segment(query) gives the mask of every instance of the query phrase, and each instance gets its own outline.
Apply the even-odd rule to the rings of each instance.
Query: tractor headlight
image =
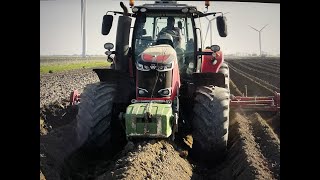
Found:
[[[197,11],[196,8],[190,8],[189,12],[191,13],[195,13]]]
[[[162,96],[170,96],[171,94],[171,89],[169,88],[165,88],[167,89],[161,89],[157,92]]]
[[[147,9],[145,8],[141,8],[140,11],[141,12],[143,13],[147,11]]]
[[[165,95],[169,95],[169,93],[170,93],[168,89],[166,89],[162,91],[162,94]]]
[[[108,56],[112,54],[112,51],[107,51],[104,53]]]
[[[209,48],[214,52],[220,51],[220,46],[218,45],[213,45]]]
[[[132,12],[136,13],[136,11],[137,13],[139,9],[137,7],[133,7],[135,8],[132,8]]]
[[[113,58],[109,56],[107,59],[108,62],[113,62]]]
[[[139,92],[139,95],[143,95],[145,92],[142,90],[137,91]]]
[[[216,59],[218,55],[217,53],[213,52],[212,55],[212,63],[214,66],[217,62],[217,59]]]
[[[104,48],[110,51],[110,50],[114,48],[114,47],[113,43],[105,43],[104,46]]]
[[[188,12],[188,8],[183,8],[182,11],[183,13],[187,13]]]
[[[147,90],[142,88],[138,88],[138,94],[140,95],[144,95],[149,92]]]
[[[214,65],[218,62],[217,61],[215,58],[212,62],[212,65]]]

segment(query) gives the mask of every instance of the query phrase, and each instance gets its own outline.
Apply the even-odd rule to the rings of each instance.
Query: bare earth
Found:
[[[231,112],[230,119],[228,154],[225,160],[220,164],[212,168],[199,164],[195,160],[188,156],[188,145],[192,145],[192,140],[185,139],[186,144],[183,146],[179,143],[166,140],[145,140],[133,142],[129,142],[117,152],[110,152],[107,148],[98,152],[86,151],[82,151],[73,141],[75,134],[74,130],[75,118],[78,109],[70,107],[64,99],[68,99],[69,91],[74,88],[78,89],[83,88],[86,83],[91,83],[97,81],[97,77],[87,70],[81,70],[60,74],[52,74],[41,77],[41,94],[40,111],[40,179],[96,179],[100,180],[105,179],[220,179],[224,180],[235,179],[280,179],[280,141],[279,137],[280,127],[280,114],[270,115],[255,113]],[[237,82],[233,81],[230,88],[233,94],[240,93]],[[67,90],[60,85],[62,84],[68,84]],[[78,79],[82,79],[81,83],[77,83]],[[54,91],[56,95],[48,95]],[[51,82],[56,80],[58,83]],[[70,159],[71,156],[75,157]]]

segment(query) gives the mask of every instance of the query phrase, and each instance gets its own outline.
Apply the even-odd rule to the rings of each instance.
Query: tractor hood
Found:
[[[149,47],[141,53],[137,61],[136,62],[136,66],[138,70],[143,71],[155,70],[162,71],[167,71],[172,70],[173,66],[174,59],[176,59],[176,52],[171,46],[166,44],[161,44],[163,45],[157,45]]]

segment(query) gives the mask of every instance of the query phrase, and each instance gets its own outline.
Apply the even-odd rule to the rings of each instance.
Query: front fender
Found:
[[[222,51],[218,51],[217,53],[216,51],[216,56],[215,60],[217,61],[213,65],[214,59],[212,55],[203,55],[202,57],[201,72],[208,72],[217,73],[221,65],[224,61],[224,59]],[[210,49],[206,49],[202,52],[212,52],[212,50]]]

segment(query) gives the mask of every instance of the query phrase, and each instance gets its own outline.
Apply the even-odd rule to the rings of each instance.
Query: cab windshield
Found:
[[[136,20],[135,27],[134,35],[135,39],[133,43],[135,59],[138,60],[139,56],[147,47],[159,44],[159,37],[161,37],[161,33],[165,32],[171,35],[173,41],[174,47],[177,53],[178,58],[179,68],[185,66],[194,60],[194,35],[191,18],[185,15],[173,14],[171,15],[167,13],[165,17],[161,14],[152,14],[147,14],[145,19],[138,16]],[[168,28],[168,20],[171,20],[174,19],[172,25],[173,23],[174,28]]]

